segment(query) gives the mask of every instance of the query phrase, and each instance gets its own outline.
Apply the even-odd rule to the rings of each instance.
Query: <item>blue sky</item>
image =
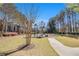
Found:
[[[56,15],[65,8],[65,4],[63,3],[37,3],[33,5],[38,8],[38,16],[39,16],[37,20],[35,21],[37,22],[44,21],[46,24],[49,20],[49,18],[54,17]],[[29,4],[25,3],[27,4],[23,3],[19,3],[19,5],[17,2],[16,6],[19,11],[26,15],[26,11],[28,11],[26,9],[30,7],[31,3]]]

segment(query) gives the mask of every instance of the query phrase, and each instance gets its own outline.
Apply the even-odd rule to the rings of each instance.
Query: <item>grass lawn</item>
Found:
[[[69,37],[58,35],[56,35],[55,38],[63,44],[67,46],[74,47],[79,47],[79,39],[73,38],[74,37]]]
[[[17,55],[19,56],[19,55],[28,55],[31,56],[31,55],[37,55],[40,56],[41,54],[42,56],[55,56],[56,55],[58,55],[55,51],[50,45],[48,41],[47,38],[39,38],[38,40],[37,38],[32,38],[32,40],[31,40],[31,46],[29,44],[30,48],[27,47],[19,51],[16,52],[9,55],[13,55],[13,56],[16,56]],[[9,50],[17,48],[20,45],[26,44],[26,41],[25,38],[23,38],[23,36],[3,37],[2,39],[0,38],[0,54],[1,52],[4,52]],[[31,47],[32,46],[32,47]]]
[[[42,38],[36,39],[38,38],[33,38],[32,40],[32,44],[36,45],[35,46],[34,48],[29,50],[32,56],[33,55],[40,55],[45,56],[43,55],[49,56],[58,55],[55,51],[50,45],[47,38]],[[28,52],[27,50],[26,53]]]
[[[40,39],[37,39],[37,38],[32,38],[32,40],[31,40],[31,44],[29,45],[30,46],[23,49],[23,50],[18,51],[9,55],[9,56],[18,56],[19,55],[19,56],[24,56],[25,55],[25,56],[56,56],[58,55],[55,51],[50,45],[48,41],[47,38],[40,38]],[[29,48],[30,47],[30,48]]]
[[[0,53],[5,52],[9,50],[11,50],[15,49],[19,46],[25,44],[25,39],[21,36],[15,36],[11,37],[4,37],[0,38]]]

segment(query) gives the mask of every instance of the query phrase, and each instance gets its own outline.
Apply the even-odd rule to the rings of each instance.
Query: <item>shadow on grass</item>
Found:
[[[23,45],[18,47],[18,48],[11,50],[10,50],[6,52],[0,53],[0,56],[6,56],[13,53],[17,52],[23,49],[24,50],[28,50],[34,48],[36,46],[33,44],[29,44],[31,45]]]
[[[13,53],[21,50],[28,46],[29,45],[21,45],[23,46],[19,46],[18,48],[11,50],[1,53],[0,52],[0,56],[6,56]]]
[[[35,46],[36,45],[32,43],[25,48],[22,50],[29,50],[34,48]]]
[[[31,43],[30,45],[25,44],[18,46],[18,47],[11,50],[6,51],[4,52],[0,52],[0,56],[6,56],[10,54],[14,53],[23,49],[23,50],[27,50],[32,49],[35,45]],[[26,38],[24,37],[23,37],[24,39]]]

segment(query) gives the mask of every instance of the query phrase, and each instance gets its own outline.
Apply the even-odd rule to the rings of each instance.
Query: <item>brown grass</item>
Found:
[[[74,47],[79,47],[79,39],[77,39],[73,37],[69,37],[58,35],[57,34],[55,38],[63,44],[67,46]]]
[[[22,50],[12,54],[9,55],[13,56],[14,54],[14,56],[18,55],[23,56],[23,55],[28,56],[57,56],[58,55],[55,51],[50,45],[47,39],[48,38],[39,38],[41,39],[36,38],[32,38],[31,45],[30,45]]]

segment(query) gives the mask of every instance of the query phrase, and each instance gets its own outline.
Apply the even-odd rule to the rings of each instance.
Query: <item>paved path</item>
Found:
[[[48,38],[49,41],[51,45],[59,55],[64,56],[79,56],[79,48],[76,48],[65,46],[54,38]]]

